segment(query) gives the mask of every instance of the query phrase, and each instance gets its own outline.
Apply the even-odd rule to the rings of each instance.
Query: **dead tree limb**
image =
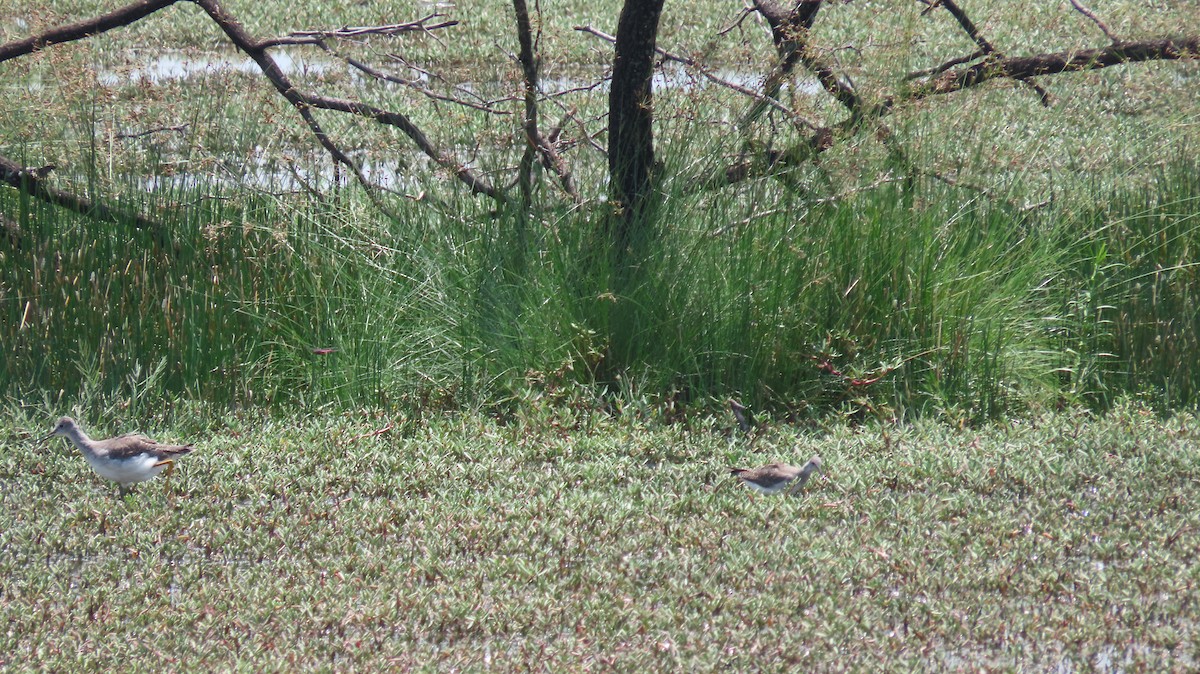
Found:
[[[822,0],[798,0],[795,7],[790,12],[772,0],[754,0],[755,9],[767,19],[780,59],[768,74],[764,90],[773,96],[798,62],[803,63],[817,78],[822,87],[845,107],[855,119],[860,118],[864,110],[862,101],[852,85],[837,76],[832,67],[819,57],[808,41],[808,34],[822,4]],[[761,109],[755,108],[743,120],[743,125],[751,123],[761,114]]]
[[[1122,42],[1115,33],[1108,27],[1106,23],[1102,20],[1089,8],[1078,0],[1069,0],[1074,8],[1094,23],[1114,45],[1115,44]]]
[[[798,0],[790,11],[773,0],[754,0],[753,7],[767,20],[778,56],[764,82],[764,95],[774,99],[799,62],[815,74],[823,89],[842,104],[851,115],[838,127],[831,128],[812,124],[807,138],[786,150],[767,150],[750,157],[745,150],[734,164],[702,185],[706,187],[739,182],[754,177],[775,174],[789,167],[809,162],[818,155],[833,146],[836,137],[856,132],[865,115],[865,104],[851,84],[838,77],[831,66],[824,62],[809,44],[808,37],[823,0]],[[767,108],[761,103],[756,103],[740,118],[739,127],[744,134]],[[892,152],[893,145],[888,129],[880,128],[881,136]]]
[[[125,212],[102,203],[47,185],[44,179],[53,167],[43,167],[36,169],[30,169],[0,155],[0,181],[43,201],[93,219],[116,224],[131,224],[134,228],[149,233],[160,247],[167,250],[172,250],[172,241],[167,228],[160,222],[143,216],[134,212]]]
[[[234,19],[217,0],[191,0],[202,8],[218,25],[235,45],[247,53],[280,94],[292,104],[318,141],[337,162],[348,167],[376,202],[377,207],[384,208],[374,195],[371,183],[362,172],[361,168],[336,145],[311,113],[311,107],[356,115],[399,129],[425,154],[441,167],[448,170],[475,193],[485,195],[499,201],[504,201],[503,193],[481,176],[436,148],[420,129],[405,115],[355,101],[298,91],[260,42],[251,37],[241,24]]]
[[[581,200],[570,171],[554,147],[540,132],[538,107],[539,87],[538,62],[534,37],[526,0],[513,0],[520,50],[517,58],[522,68],[524,109],[523,127],[526,145],[519,167],[518,179],[523,205],[527,210],[532,201],[533,162],[540,156],[542,166],[557,173],[563,189],[577,203]]]
[[[1009,79],[1031,87],[1038,93],[1044,106],[1049,104],[1050,94],[1033,79],[1040,76],[1095,69],[1144,61],[1200,58],[1200,39],[1194,36],[1151,39],[1133,42],[1121,41],[1101,21],[1097,24],[1114,43],[1108,47],[1017,57],[1006,57],[987,39],[963,9],[953,0],[921,0],[927,7],[926,12],[942,7],[950,13],[977,48],[973,54],[948,60],[940,65],[908,74],[904,79],[909,82],[897,93],[882,97],[881,104],[868,107],[850,82],[840,79],[807,42],[807,36],[822,0],[798,0],[790,11],[773,0],[753,0],[754,9],[767,19],[779,56],[764,85],[764,93],[769,94],[798,63],[802,63],[816,75],[823,88],[846,108],[851,115],[840,123],[815,130],[813,134],[786,150],[769,150],[760,157],[741,158],[722,175],[707,183],[706,187],[737,182],[753,177],[773,174],[790,165],[809,160],[833,145],[837,138],[858,134],[866,123],[875,126],[880,140],[901,166],[912,168],[911,164],[882,120],[900,105],[936,95],[952,93],[996,79]],[[752,123],[765,108],[757,103],[743,118],[743,124]],[[1078,10],[1096,22],[1100,21],[1076,0],[1071,0]]]
[[[311,110],[317,108],[357,115],[399,129],[425,154],[439,166],[449,171],[475,193],[487,196],[497,201],[505,201],[504,193],[483,177],[438,149],[408,117],[400,113],[385,110],[356,101],[323,96],[298,90],[266,50],[278,43],[271,39],[256,40],[224,8],[218,0],[188,0],[202,8],[234,44],[250,57],[280,94],[295,108],[318,142],[336,162],[349,168],[379,208],[387,210],[375,193],[375,187],[352,160],[337,145],[314,117]],[[95,18],[52,29],[41,34],[0,46],[0,62],[38,50],[50,45],[82,39],[133,23],[177,2],[179,0],[141,0]]]
[[[952,93],[996,79],[1020,79],[1071,72],[1078,72],[1147,61],[1191,59],[1200,58],[1200,35],[1125,42],[1100,48],[1067,51],[1029,56],[1003,58],[964,67],[950,69],[926,80],[913,83],[904,91],[887,99],[877,112],[884,113],[900,103],[917,100],[930,96]]]
[[[58,27],[28,38],[0,45],[0,62],[31,53],[48,46],[79,40],[117,28],[129,25],[175,3],[180,0],[142,0],[97,17]]]
[[[822,5],[822,0],[798,0],[794,9],[788,10],[772,0],[754,0],[753,6],[768,22],[779,59],[772,67],[766,78],[763,89],[763,96],[772,100],[776,99],[784,83],[808,49],[808,34]],[[809,67],[816,72],[824,88],[853,110],[858,109],[857,97],[842,82],[832,75],[832,70],[816,60],[815,56],[809,53],[808,58],[814,62]],[[742,118],[739,124],[743,131],[759,118],[766,108],[761,102],[753,106]]]
[[[715,74],[712,69],[696,59],[676,54],[660,47],[656,47],[656,52],[665,59],[696,70],[701,75],[714,84],[731,90],[746,96],[763,105],[773,108],[787,116],[797,126],[815,130],[819,127],[813,122],[796,113],[777,99],[769,95],[764,94],[725,79]],[[574,30],[595,36],[611,43],[615,43],[615,37],[590,26],[575,26]]]
[[[993,60],[1004,56],[982,34],[963,9],[953,0],[934,0],[930,5],[930,10],[939,5],[946,9],[955,19],[967,35],[976,45],[984,59]],[[1050,93],[1030,78],[1018,78],[1021,82],[1035,91],[1039,96],[1041,103],[1048,108],[1051,100]]]

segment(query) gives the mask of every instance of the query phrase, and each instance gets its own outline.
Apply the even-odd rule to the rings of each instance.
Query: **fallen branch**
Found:
[[[973,22],[954,0],[934,0],[928,11],[939,5],[943,7],[953,16],[969,37],[977,46],[982,56],[987,59],[993,59],[1002,57],[1001,53],[984,37]],[[1035,91],[1038,95],[1043,106],[1049,107],[1051,98],[1049,92],[1029,78],[1018,78],[1021,82]]]
[[[447,19],[442,13],[434,13],[414,21],[389,25],[358,27],[347,27],[331,30],[292,31],[285,37],[264,39],[260,44],[265,48],[278,46],[318,44],[329,39],[353,39],[375,35],[392,37],[409,32],[426,32],[460,25],[458,20],[447,20],[432,24],[427,23],[437,19]]]
[[[1018,80],[1033,77],[1070,72],[1079,72],[1144,61],[1192,59],[1200,57],[1200,37],[1190,36],[1119,43],[1102,48],[1067,51],[1029,56],[1003,58],[984,62],[967,67],[949,70],[927,80],[912,85],[904,92],[887,98],[878,112],[885,112],[900,103],[918,100],[929,96],[953,93],[991,80],[1004,78]]]
[[[28,38],[0,45],[0,62],[31,53],[48,46],[79,40],[116,28],[131,24],[179,1],[180,0],[142,0],[97,17],[58,27]]]
[[[122,211],[104,204],[45,184],[45,178],[54,167],[49,166],[32,169],[23,166],[5,157],[0,156],[0,181],[43,201],[93,219],[116,224],[131,224],[137,229],[148,232],[159,246],[165,249],[172,249],[171,237],[165,225],[136,213]]]

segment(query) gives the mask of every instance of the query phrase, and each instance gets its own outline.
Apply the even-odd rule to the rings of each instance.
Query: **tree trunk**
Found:
[[[611,195],[617,203],[617,217],[613,218],[612,241],[620,258],[632,241],[635,229],[644,225],[642,218],[650,195],[654,162],[652,126],[653,117],[651,84],[657,35],[663,0],[626,0],[619,18],[609,105],[608,154]]]

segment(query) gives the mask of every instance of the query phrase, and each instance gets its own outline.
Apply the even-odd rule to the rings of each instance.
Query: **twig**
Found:
[[[548,99],[557,106],[564,114],[564,121],[560,124],[565,126],[566,119],[572,121],[579,129],[580,135],[584,142],[595,150],[603,157],[607,157],[607,149],[594,139],[603,133],[603,131],[599,131],[593,134],[588,131],[585,122],[579,118],[575,107],[568,107],[553,97]]]
[[[902,77],[906,81],[939,74],[944,71],[956,66],[973,61],[984,56],[983,51],[977,51],[967,56],[951,59],[940,65],[925,69],[911,72]]]
[[[421,67],[405,59],[401,55],[393,53],[386,56],[405,67],[410,69],[431,80],[437,80],[450,89],[475,99],[479,105],[489,108],[496,104],[520,100],[512,95],[497,99],[487,99],[462,86],[451,83],[446,78],[435,72]],[[441,100],[469,105],[464,99],[438,95],[430,87],[422,87],[418,82],[401,78],[389,78],[392,82],[404,84],[411,87],[415,90],[437,100]]]
[[[497,103],[511,101],[511,97],[502,99],[488,100],[481,103],[477,103],[463,99],[438,93],[425,86],[418,81],[390,75],[352,57],[340,57],[350,66],[375,79],[405,86],[413,89],[432,99],[450,103],[496,115],[511,115],[512,111],[491,107]]]
[[[748,7],[743,7],[734,21],[727,27],[717,32],[717,36],[723,37],[735,29],[740,27],[747,17],[752,16],[753,10]]]
[[[756,92],[748,88],[726,80],[714,74],[703,64],[691,58],[678,55],[656,46],[655,51],[666,59],[697,70],[705,78],[714,83],[749,97],[760,103],[774,108],[782,112],[797,125],[813,130],[818,128],[817,124],[802,117],[773,97]],[[609,42],[615,42],[615,37],[589,26],[576,26],[574,30],[593,35]]]
[[[1116,35],[1091,9],[1084,5],[1078,0],[1069,0],[1074,8],[1094,23],[1114,45],[1122,42]]]
[[[178,125],[158,127],[139,132],[129,133],[119,133],[114,136],[118,139],[134,139],[153,134],[158,133],[171,131],[180,133],[184,133],[189,125],[186,123]]]
[[[264,39],[259,44],[265,48],[283,46],[316,44],[327,39],[352,39],[371,35],[394,36],[409,32],[424,32],[456,26],[461,22],[454,20],[448,20],[428,26],[427,22],[437,19],[445,19],[446,15],[434,13],[414,21],[396,24],[375,26],[353,27],[346,26],[339,29],[325,30],[291,31],[287,36]]]
[[[346,444],[350,444],[355,443],[363,439],[380,436],[389,432],[394,429],[394,423],[389,422],[386,426],[380,429],[355,436],[348,440]]]

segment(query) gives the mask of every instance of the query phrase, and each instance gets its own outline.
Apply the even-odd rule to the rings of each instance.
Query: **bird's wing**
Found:
[[[143,434],[129,434],[97,442],[97,447],[114,459],[126,459],[148,453],[160,456],[182,455],[192,451],[193,447],[189,445],[173,445],[161,444]]]
[[[799,471],[793,467],[781,464],[771,464],[750,470],[741,471],[737,476],[741,479],[758,483],[768,487],[792,480]]]

